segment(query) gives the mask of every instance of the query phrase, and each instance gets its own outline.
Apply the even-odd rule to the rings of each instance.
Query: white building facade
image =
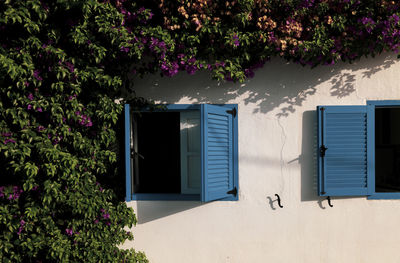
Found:
[[[122,247],[144,251],[151,262],[157,263],[180,262],[306,262],[400,262],[399,246],[400,234],[400,199],[369,199],[365,196],[332,197],[330,208],[326,197],[318,197],[318,125],[316,107],[320,105],[366,105],[369,100],[400,100],[400,63],[395,54],[387,53],[374,58],[364,58],[353,64],[340,63],[333,66],[320,66],[313,69],[275,59],[265,64],[264,68],[257,71],[255,77],[243,83],[219,82],[211,79],[208,72],[199,72],[192,76],[183,72],[172,78],[151,75],[135,81],[136,95],[159,103],[176,104],[238,104],[238,201],[195,201],[135,200],[127,202],[137,214],[138,224],[132,228],[135,240],[125,243]],[[278,204],[276,194],[280,196],[282,208]]]

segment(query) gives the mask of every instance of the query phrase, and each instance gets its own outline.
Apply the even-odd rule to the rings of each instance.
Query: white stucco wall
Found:
[[[239,110],[239,201],[202,203],[189,201],[134,201],[127,203],[135,209],[139,222],[132,230],[136,240],[124,244],[124,248],[133,247],[146,253],[151,262],[157,263],[180,262],[332,262],[400,262],[400,200],[368,200],[364,197],[342,198],[333,198],[333,208],[329,207],[326,200],[317,196],[315,147],[316,141],[316,118],[315,109],[317,105],[365,105],[367,99],[400,99],[400,63],[394,54],[384,54],[378,57],[365,59],[353,64],[341,63],[335,66],[322,66],[314,69],[304,68],[296,64],[289,64],[279,59],[274,59],[257,72],[254,78],[241,84],[221,83],[211,80],[207,72],[200,72],[192,76],[182,73],[172,78],[162,78],[158,76],[151,76],[135,81],[137,95],[164,103],[238,103]],[[284,208],[280,209],[275,201],[275,194],[280,194]]]

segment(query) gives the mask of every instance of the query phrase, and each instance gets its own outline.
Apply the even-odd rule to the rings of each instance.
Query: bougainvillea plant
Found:
[[[121,249],[119,245],[134,236],[126,229],[136,223],[135,215],[118,194],[124,183],[118,176],[123,172],[118,156],[119,121],[125,100],[136,106],[144,101],[134,97],[134,81],[136,77],[158,72],[170,78],[182,70],[192,75],[199,70],[209,70],[214,78],[230,81],[243,81],[254,76],[256,69],[263,66],[271,57],[277,56],[302,65],[329,65],[341,61],[353,61],[365,56],[378,54],[384,51],[397,51],[400,44],[399,2],[395,1],[367,0],[244,0],[230,1],[190,0],[130,1],[60,0],[54,1],[36,0],[16,1],[6,0],[0,2],[0,244],[0,262],[147,262],[144,253]]]

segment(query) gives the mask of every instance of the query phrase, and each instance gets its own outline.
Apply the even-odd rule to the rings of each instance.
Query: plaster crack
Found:
[[[281,194],[284,190],[284,186],[285,187],[283,171],[285,163],[284,161],[283,154],[284,149],[286,142],[287,137],[285,129],[281,123],[280,122],[280,118],[277,118],[277,122],[279,126],[281,129],[281,137],[282,145],[280,151],[280,163],[281,181],[281,187],[280,192]]]

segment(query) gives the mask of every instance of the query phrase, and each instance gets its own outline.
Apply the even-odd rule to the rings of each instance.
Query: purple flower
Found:
[[[195,57],[191,57],[188,61],[188,63],[192,64],[195,63],[196,59]]]
[[[363,17],[361,20],[361,21],[364,25],[367,24],[375,24],[375,23],[372,19],[367,17]]]
[[[28,81],[25,81],[24,83],[27,88],[29,85],[30,85]]]
[[[254,76],[254,71],[250,69],[245,69],[244,73],[245,71],[245,76],[248,78],[253,78]]]
[[[45,128],[44,126],[38,126],[37,129],[38,132],[40,132],[46,129]]]
[[[157,46],[162,50],[165,51],[166,49],[166,45],[164,41],[160,41]]]
[[[233,36],[234,44],[236,47],[239,46],[240,42],[239,41],[239,36],[238,38],[237,34],[234,34]]]
[[[39,81],[42,81],[43,80],[41,76],[40,75],[39,76],[40,72],[39,70],[34,70],[33,76]]]
[[[24,229],[24,226],[26,222],[23,220],[20,221],[20,226],[18,231],[17,234],[20,235]]]
[[[27,96],[27,97],[31,102],[34,98],[33,94],[31,93]]]
[[[121,46],[120,51],[127,53],[128,53],[130,49],[127,47]]]
[[[65,231],[66,231],[67,235],[72,236],[73,234],[73,229],[72,228],[70,229],[67,228]]]
[[[232,78],[230,73],[226,74],[224,78],[225,78],[225,80],[229,81],[233,81],[233,78]]]
[[[221,67],[219,66],[224,67],[225,67],[225,62],[218,62],[214,65],[217,67]]]
[[[9,137],[13,134],[10,132],[7,132],[0,134],[5,137]]]
[[[75,94],[73,95],[68,97],[69,102],[70,101],[78,96]]]
[[[12,139],[7,138],[4,142],[5,145],[9,143],[16,143],[16,141]]]
[[[103,213],[102,215],[104,219],[109,219],[110,217],[111,216],[107,213]]]
[[[395,14],[394,14],[390,17],[395,21],[393,22],[397,24],[398,23],[400,19],[399,16],[398,16]]]
[[[192,75],[198,70],[197,66],[193,65],[187,65],[186,68],[187,73],[191,75]]]
[[[163,72],[166,76],[171,77],[177,74],[178,72],[179,66],[178,62],[175,61],[170,64],[166,63],[168,62],[163,61],[160,67]]]
[[[72,73],[74,72],[74,65],[73,64],[69,62],[65,62],[65,64],[69,71]]]
[[[98,224],[99,222],[98,218],[97,220],[96,218],[94,221],[94,224]]]
[[[38,112],[43,112],[43,109],[41,107],[37,107],[36,110]]]

